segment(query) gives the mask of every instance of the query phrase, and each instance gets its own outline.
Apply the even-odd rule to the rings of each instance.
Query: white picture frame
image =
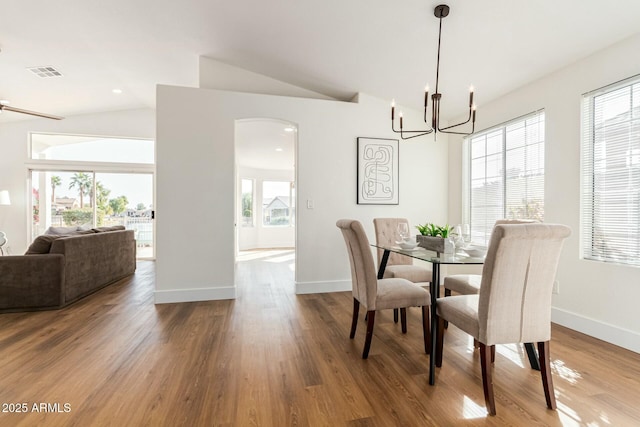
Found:
[[[366,137],[357,137],[357,204],[368,205],[399,205],[399,141],[395,139],[372,138]]]

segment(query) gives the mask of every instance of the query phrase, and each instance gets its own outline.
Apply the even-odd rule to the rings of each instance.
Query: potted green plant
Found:
[[[433,223],[425,223],[427,224],[415,226],[421,234],[416,236],[416,241],[418,242],[418,246],[424,247],[426,249],[434,251],[438,253],[453,254],[455,251],[455,246],[453,241],[450,237],[450,233],[454,229],[447,224],[443,226],[439,226]]]

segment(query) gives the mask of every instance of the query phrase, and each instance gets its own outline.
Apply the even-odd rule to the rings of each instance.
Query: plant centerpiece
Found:
[[[447,224],[444,226],[439,226],[432,223],[428,223],[423,225],[417,225],[416,227],[420,233],[416,238],[418,245],[426,249],[434,251],[438,253],[453,254],[455,251],[455,246],[453,241],[450,237],[450,233],[454,229]]]

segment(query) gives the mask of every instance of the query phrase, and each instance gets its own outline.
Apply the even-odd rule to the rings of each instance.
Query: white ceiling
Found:
[[[155,84],[198,86],[198,57],[203,55],[340,99],[350,99],[357,91],[419,107],[424,83],[434,86],[438,20],[432,14],[438,0],[331,0],[317,1],[283,0],[275,1],[253,0],[130,0],[45,2],[0,0],[0,99],[9,99],[12,106],[66,116],[91,112],[155,106]],[[473,83],[480,115],[482,104],[640,31],[640,0],[490,0],[480,1],[448,0],[452,12],[443,22],[441,66],[441,89],[445,116],[460,115],[466,107],[467,87]],[[28,66],[54,65],[65,77],[41,80],[25,70]],[[16,113],[4,112],[0,121],[29,118]],[[110,91],[116,87],[124,92],[118,96]]]
[[[282,170],[293,171],[295,164],[295,143],[297,129],[290,124],[282,121],[269,119],[247,119],[236,122],[235,137],[236,160],[239,166],[257,169]]]

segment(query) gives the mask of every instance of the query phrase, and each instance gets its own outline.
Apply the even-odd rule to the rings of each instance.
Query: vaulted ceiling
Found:
[[[432,9],[440,2],[429,0],[326,0],[322,1],[200,0],[163,1],[151,0],[68,0],[63,2],[15,1],[3,0],[0,10],[0,99],[8,99],[12,106],[66,116],[93,112],[155,106],[155,84],[198,86],[198,56],[206,56],[346,101],[359,91],[419,108],[424,84],[434,85],[438,24]],[[451,14],[443,20],[440,82],[445,116],[458,115],[465,109],[469,83],[475,86],[478,106],[640,31],[640,0],[490,0],[480,1],[448,0]],[[26,70],[35,66],[54,66],[63,77],[41,78]],[[28,118],[19,114],[4,112],[0,122]]]

